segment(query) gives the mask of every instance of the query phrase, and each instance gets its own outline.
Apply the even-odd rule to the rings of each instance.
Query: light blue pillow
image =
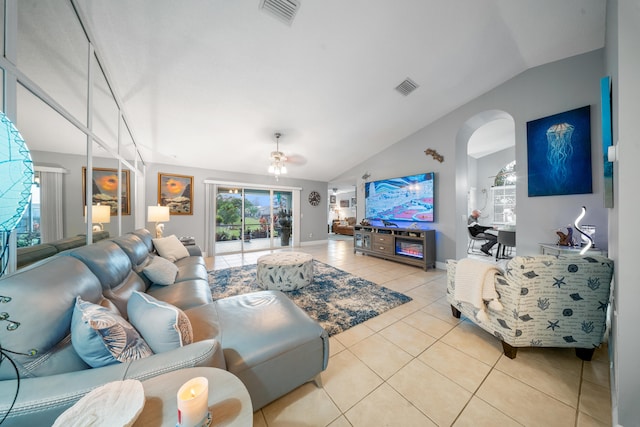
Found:
[[[141,359],[153,354],[151,349],[132,325],[119,315],[102,306],[85,301],[77,296],[72,317],[71,332],[72,346],[81,358],[90,366],[94,368]]]
[[[154,256],[149,264],[143,268],[143,272],[152,283],[160,285],[170,285],[174,283],[179,270],[177,266],[172,262],[159,256]]]
[[[190,321],[182,310],[168,303],[160,301],[145,293],[134,291],[128,301],[127,310],[130,321],[139,332],[155,353],[161,353],[190,344],[193,340],[193,333]]]

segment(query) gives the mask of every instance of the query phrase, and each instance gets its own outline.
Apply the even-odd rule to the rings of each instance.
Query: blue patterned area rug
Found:
[[[312,283],[301,289],[284,292],[289,298],[323,326],[330,336],[337,334],[397,306],[413,300],[409,297],[318,261],[314,260],[314,278]],[[260,291],[256,281],[256,265],[248,265],[209,272],[209,282],[214,300],[236,295]]]

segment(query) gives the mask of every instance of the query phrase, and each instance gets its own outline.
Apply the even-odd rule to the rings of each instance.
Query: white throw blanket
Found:
[[[458,301],[469,303],[480,310],[476,315],[476,319],[481,322],[488,321],[484,301],[488,301],[490,308],[500,312],[503,308],[502,304],[498,300],[499,297],[495,289],[495,275],[501,272],[496,266],[483,261],[466,258],[457,262],[456,266],[454,298]]]

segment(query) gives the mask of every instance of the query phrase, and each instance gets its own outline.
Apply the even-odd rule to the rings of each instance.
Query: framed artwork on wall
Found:
[[[330,195],[330,204],[335,205],[336,203],[336,195]]]
[[[528,122],[527,127],[528,197],[592,193],[591,135],[590,122],[590,105]]]
[[[118,170],[106,168],[93,168],[92,175],[92,186],[93,190],[92,199],[92,204],[110,205],[111,216],[117,216],[118,212],[118,186],[120,180],[121,182],[121,207],[122,215],[130,215],[130,191],[129,170],[122,170],[121,178],[118,178]],[[86,205],[86,167],[82,167],[82,190],[83,212]]]
[[[193,176],[180,175],[163,173],[158,173],[158,204],[161,206],[169,206],[171,215],[193,215]]]
[[[348,208],[349,206],[349,200],[340,200],[340,207],[343,208]]]
[[[358,200],[354,197],[352,197],[351,200],[351,207],[355,207],[356,206],[356,202]]]

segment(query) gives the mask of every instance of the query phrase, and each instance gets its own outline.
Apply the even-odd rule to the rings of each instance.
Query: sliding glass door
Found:
[[[243,188],[227,186],[218,186],[215,198],[215,254],[238,253],[276,248],[291,245],[292,229],[292,193],[278,190]]]

